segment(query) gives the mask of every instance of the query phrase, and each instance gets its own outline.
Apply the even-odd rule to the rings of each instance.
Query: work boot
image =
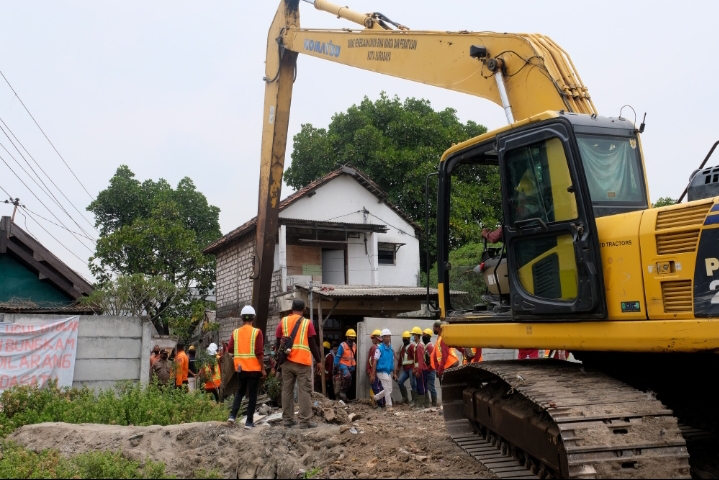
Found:
[[[424,408],[424,395],[419,395],[419,394],[415,392],[416,394],[415,399],[413,403],[413,408],[417,409],[421,409]]]
[[[433,407],[437,407],[442,405],[438,402],[437,395],[436,393],[432,393],[431,398],[431,403]]]
[[[397,403],[401,404],[404,404],[409,403],[408,394],[406,386],[402,385],[399,385],[399,389],[402,396],[402,400]]]
[[[412,398],[410,402],[410,406],[412,407],[416,406],[419,399],[419,395],[416,389],[412,389],[414,390],[411,390],[411,394]]]

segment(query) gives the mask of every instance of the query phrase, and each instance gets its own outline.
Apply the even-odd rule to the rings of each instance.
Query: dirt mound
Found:
[[[344,405],[321,398],[313,398],[313,412],[319,428],[307,430],[284,428],[280,422],[259,426],[252,431],[218,422],[196,423],[169,426],[125,427],[107,425],[50,423],[25,426],[12,435],[11,439],[33,450],[56,449],[68,456],[92,450],[121,451],[132,459],[143,461],[147,458],[166,463],[168,472],[183,478],[191,477],[199,470],[209,471],[215,469],[225,478],[301,478],[308,472],[319,478],[396,478],[405,477],[440,478],[493,477],[489,472],[454,445],[445,430],[442,417],[436,409],[418,412],[405,407],[396,408],[394,413],[375,409],[360,403]]]

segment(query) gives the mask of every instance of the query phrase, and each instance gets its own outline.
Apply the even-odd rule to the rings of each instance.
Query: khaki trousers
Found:
[[[312,367],[308,365],[303,365],[287,360],[282,366],[282,393],[283,423],[294,422],[294,386],[296,381],[298,388],[299,414],[300,424],[309,424],[312,414],[311,402],[312,382]]]

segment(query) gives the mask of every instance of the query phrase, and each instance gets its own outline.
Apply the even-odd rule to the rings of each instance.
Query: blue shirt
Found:
[[[392,373],[394,366],[394,351],[391,346],[388,346],[383,343],[378,346],[380,353],[380,357],[377,363],[376,371],[382,373]]]

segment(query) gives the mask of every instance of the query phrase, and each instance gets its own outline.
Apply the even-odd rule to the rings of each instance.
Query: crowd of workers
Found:
[[[324,368],[326,392],[331,399],[349,400],[354,397],[357,368],[357,335],[354,329],[346,330],[344,342],[324,342],[323,346],[328,352],[322,362],[317,334],[311,321],[304,317],[305,303],[296,298],[292,304],[292,313],[281,320],[275,332],[275,340],[270,366],[272,372],[280,376],[282,383],[282,418],[285,427],[316,428],[316,424],[312,422],[311,396],[313,388],[313,360],[316,367],[314,385],[322,390],[321,375]],[[437,377],[441,378],[445,370],[464,364],[483,361],[482,349],[466,348],[460,350],[446,345],[441,336],[441,322],[437,321],[432,327],[424,330],[417,326],[402,333],[402,345],[396,353],[392,347],[392,334],[389,329],[375,330],[370,335],[371,342],[365,367],[370,383],[370,398],[373,406],[393,411],[393,382],[397,383],[402,398],[400,403],[410,404],[416,408],[425,408],[438,405],[438,397],[435,385]],[[264,354],[265,340],[261,331],[254,327],[255,312],[252,306],[245,306],[241,312],[242,326],[234,330],[228,342],[221,347],[212,342],[206,350],[208,362],[198,370],[194,346],[190,346],[187,354],[183,342],[178,342],[174,350],[153,348],[150,360],[151,380],[161,386],[186,389],[190,378],[195,378],[206,392],[211,393],[219,403],[222,380],[221,364],[232,368],[237,375],[238,385],[228,422],[234,425],[244,397],[247,397],[245,429],[255,428],[254,417],[260,381],[267,377]],[[519,350],[519,359],[540,357],[539,350]],[[295,389],[300,413],[295,419]],[[566,358],[566,352],[556,352],[555,358]],[[436,334],[436,342],[431,341]]]

